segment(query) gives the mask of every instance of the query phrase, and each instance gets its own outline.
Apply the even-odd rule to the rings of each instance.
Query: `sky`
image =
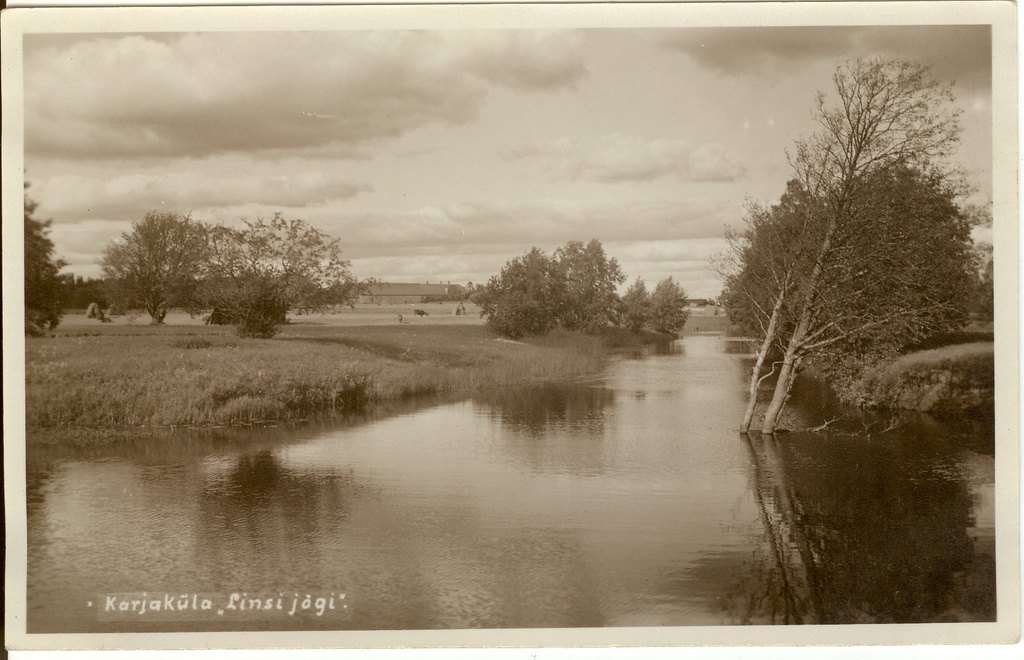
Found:
[[[232,225],[281,212],[337,237],[356,277],[395,282],[485,282],[512,258],[535,246],[549,252],[570,240],[598,239],[631,281],[639,276],[651,285],[670,275],[693,297],[716,297],[722,285],[708,260],[725,247],[725,227],[741,227],[747,201],[775,201],[791,176],[786,151],[815,130],[816,93],[830,91],[835,68],[854,57],[899,57],[928,65],[939,80],[953,83],[964,131],[956,158],[973,187],[972,204],[992,201],[991,40],[989,26],[682,28],[535,30],[26,34],[24,41],[25,174],[39,217],[53,219],[51,236],[70,273],[98,277],[103,249],[149,211],[187,213],[202,221]]]

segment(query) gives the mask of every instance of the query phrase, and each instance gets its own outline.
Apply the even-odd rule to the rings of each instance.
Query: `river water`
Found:
[[[791,433],[765,438],[736,433],[745,398],[746,346],[717,335],[690,335],[653,354],[615,360],[598,379],[570,384],[547,385],[390,412],[334,425],[182,435],[110,449],[49,450],[28,456],[28,632],[435,629],[995,620],[993,428],[991,423],[943,424],[923,417],[885,434]],[[794,398],[794,414],[807,424],[819,423],[829,415],[821,388],[807,387]]]

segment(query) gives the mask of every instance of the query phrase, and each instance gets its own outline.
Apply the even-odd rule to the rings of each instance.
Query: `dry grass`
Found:
[[[404,325],[353,327],[297,324],[286,327],[279,337],[267,340],[238,338],[229,329],[200,326],[98,326],[97,332],[84,335],[75,327],[54,338],[27,339],[26,356],[26,422],[29,429],[64,428],[113,429],[159,427],[204,427],[301,419],[354,412],[370,404],[424,395],[471,391],[546,380],[570,379],[598,371],[607,352],[601,338],[561,334],[521,343],[499,341],[478,325]]]
[[[992,415],[994,408],[994,346],[992,342],[973,342],[946,346],[905,355],[867,379],[866,388],[871,405],[892,409],[909,407],[940,414],[957,414]]]
[[[891,365],[891,369],[902,370],[922,366],[936,366],[947,365],[966,360],[972,360],[979,357],[983,357],[988,360],[992,360],[994,356],[994,344],[990,341],[946,345],[938,348],[919,351],[902,356]]]

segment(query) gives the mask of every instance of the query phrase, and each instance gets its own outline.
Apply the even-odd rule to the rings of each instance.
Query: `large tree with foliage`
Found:
[[[974,248],[975,263],[977,270],[976,292],[973,297],[974,303],[971,307],[971,314],[977,320],[983,322],[992,322],[994,317],[994,270],[993,245],[986,240],[976,241]],[[964,209],[964,213],[972,227],[992,229],[992,212],[991,205],[981,206],[970,205]]]
[[[650,295],[650,311],[649,324],[651,329],[662,334],[676,335],[681,331],[687,322],[688,314],[686,307],[686,293],[682,286],[674,281],[671,276],[658,283]]]
[[[651,315],[651,305],[650,296],[647,290],[646,285],[642,278],[638,276],[621,298],[620,315],[620,323],[635,333],[639,333],[649,322]]]
[[[648,292],[642,278],[638,277],[621,298],[618,307],[617,322],[636,333],[646,329],[661,334],[676,335],[684,328],[688,318],[688,311],[686,305],[686,293],[682,286],[669,277],[659,282],[653,290]]]
[[[613,321],[618,300],[617,287],[624,282],[625,278],[616,259],[607,257],[601,244],[596,238],[584,245],[581,241],[571,241],[554,251],[554,259],[561,272],[564,291],[558,316],[559,324],[566,330],[594,331],[604,327]]]
[[[65,264],[64,260],[54,257],[55,247],[49,236],[51,220],[40,220],[34,216],[38,204],[26,195],[24,201],[24,257],[25,279],[25,323],[26,333],[36,335],[55,328],[60,322],[63,309],[63,292],[58,272]]]
[[[210,229],[204,286],[205,304],[233,322],[242,336],[269,337],[275,334],[289,311],[315,311],[331,305],[350,302],[358,292],[360,286],[349,271],[349,262],[341,258],[340,242],[299,219],[287,220],[279,213],[269,220],[258,219],[254,222],[245,222],[242,229],[220,226]]]
[[[198,288],[207,252],[207,227],[187,215],[152,211],[106,248],[101,262],[104,276],[110,288],[112,302],[125,309],[143,308],[150,316],[153,324],[162,324],[169,309],[175,307],[195,308]]]
[[[528,252],[507,262],[499,274],[491,277],[487,285],[478,288],[474,300],[480,306],[488,327],[497,334],[514,339],[527,335],[538,335],[547,333],[558,325],[559,313],[565,293],[563,274],[556,261],[537,248],[533,248]]]
[[[508,262],[499,275],[493,276],[474,298],[487,318],[487,325],[498,334],[512,338],[545,333],[557,327],[572,331],[595,331],[614,321],[619,305],[616,287],[625,280],[617,261],[607,257],[600,242],[595,239],[587,244],[573,240],[559,248],[550,257],[538,248],[533,248],[526,254]]]
[[[969,223],[956,203],[956,193],[940,175],[929,175],[911,169],[897,168],[876,174],[871,181],[871,193],[862,201],[864,226],[845,241],[849,255],[842,260],[842,269],[834,268],[821,279],[825,290],[813,328],[803,346],[805,356],[810,357],[843,395],[853,395],[865,368],[875,363],[891,361],[908,346],[933,334],[962,327],[968,318],[968,310],[978,289]]]
[[[796,174],[788,192],[805,200],[797,213],[762,213],[763,225],[737,245],[740,271],[729,283],[731,301],[744,297],[744,285],[755,289],[746,308],[758,320],[764,353],[773,346],[780,346],[776,386],[762,423],[762,432],[774,433],[796,376],[808,360],[830,353],[835,356],[886,350],[900,340],[954,323],[962,317],[959,278],[964,266],[962,220],[952,202],[955,191],[945,161],[957,143],[959,127],[950,88],[935,81],[924,67],[901,61],[876,59],[852,61],[833,76],[837,102],[830,106],[820,93],[816,117],[821,130],[810,138],[799,142],[791,163]],[[949,258],[952,271],[943,273],[929,267]],[[763,359],[758,360],[750,382],[762,379]],[[790,250],[781,245],[779,237],[789,235],[795,242]],[[925,205],[921,208],[900,201],[911,198]],[[760,275],[748,277],[742,272],[750,267]]]

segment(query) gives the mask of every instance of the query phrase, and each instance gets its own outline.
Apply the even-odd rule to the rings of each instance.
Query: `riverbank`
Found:
[[[943,346],[906,355],[866,379],[865,388],[870,407],[918,411],[939,415],[966,415],[991,417],[994,410],[994,344],[990,341]]]
[[[127,429],[156,429],[274,423],[356,412],[370,405],[424,396],[502,388],[548,380],[568,380],[598,373],[611,351],[659,340],[659,336],[614,332],[598,336],[562,333],[516,342],[497,339],[480,325],[408,325],[349,327],[293,323],[272,339],[246,339],[235,336],[230,328],[199,326],[95,326],[89,334],[71,328],[55,337],[26,339],[26,423],[30,437],[53,438],[72,428],[91,442]]]

